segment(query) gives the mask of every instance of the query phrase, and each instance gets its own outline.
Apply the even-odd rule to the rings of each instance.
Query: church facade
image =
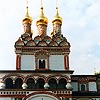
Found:
[[[40,14],[36,21],[37,31],[38,31],[37,35],[33,39],[32,35],[33,35],[31,28],[32,22],[32,17],[29,16],[28,7],[27,5],[26,9],[26,13],[25,16],[22,21],[23,26],[24,28],[24,32],[16,41],[14,47],[15,47],[16,61],[16,70],[0,71],[0,100],[51,100],[100,100],[100,92],[99,94],[100,88],[100,76],[98,75],[73,75],[74,71],[70,69],[69,63],[70,45],[70,44],[64,36],[61,30],[62,22],[62,17],[60,17],[58,9],[58,5],[56,8],[56,13],[52,21],[53,30],[50,37],[47,33],[48,19],[45,15],[43,11],[43,5],[41,5],[40,12]]]

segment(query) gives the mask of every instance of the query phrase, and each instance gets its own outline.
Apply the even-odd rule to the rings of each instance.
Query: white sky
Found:
[[[63,19],[62,32],[62,33],[67,39],[70,43],[71,44],[70,63],[70,69],[74,70],[74,74],[94,74],[94,66],[99,73],[100,69],[100,0],[58,0],[59,8],[59,12]],[[0,70],[8,70],[15,69],[16,65],[16,56],[14,52],[14,44],[21,35],[23,32],[22,19],[25,13],[26,5],[26,0],[0,0],[0,47]],[[47,34],[50,35],[50,33],[52,29],[52,25],[51,21],[55,14],[56,2],[56,0],[44,0],[43,2],[45,15],[46,15],[47,18],[48,16],[49,22]],[[37,17],[38,17],[40,9],[40,0],[29,0],[29,11],[30,15],[33,19],[33,24],[32,28],[34,32],[35,35],[36,33],[36,29],[35,22]]]

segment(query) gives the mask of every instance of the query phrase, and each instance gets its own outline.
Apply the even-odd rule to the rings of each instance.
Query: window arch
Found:
[[[39,89],[44,89],[44,85],[45,83],[44,79],[40,78],[37,80],[36,88]]]
[[[22,89],[22,86],[23,82],[21,78],[17,78],[15,81],[15,88],[18,89]]]
[[[40,68],[45,69],[45,60],[41,59],[40,61],[39,59],[39,69],[42,69]]]
[[[66,83],[67,85],[66,79],[62,78],[59,80],[58,87],[60,89],[66,89]]]
[[[5,81],[6,89],[13,89],[13,80],[11,78],[7,78]]]
[[[28,87],[28,89],[35,89],[35,83],[34,79],[30,78],[29,78],[26,83],[27,83]]]
[[[38,69],[42,70],[41,69],[45,70],[49,69],[49,52],[45,50],[41,50],[43,49],[40,50],[35,53],[35,58],[36,66],[36,70],[40,70]]]
[[[81,84],[81,91],[85,91],[85,84]]]
[[[53,78],[51,78],[48,83],[50,87],[50,89],[57,89],[57,83],[55,79]]]

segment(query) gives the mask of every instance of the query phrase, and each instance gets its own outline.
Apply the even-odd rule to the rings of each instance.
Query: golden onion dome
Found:
[[[40,14],[36,21],[36,25],[38,25],[42,24],[47,26],[48,22],[48,18],[44,15],[43,8],[44,7],[41,7],[40,12]]]
[[[32,24],[32,20],[33,22],[32,17],[29,16],[28,7],[27,5],[26,9],[26,13],[22,21],[23,25],[24,23],[28,23]]]
[[[58,7],[56,7],[56,14],[52,20],[52,23],[55,24],[55,23],[63,25],[62,24],[62,17],[59,16]]]

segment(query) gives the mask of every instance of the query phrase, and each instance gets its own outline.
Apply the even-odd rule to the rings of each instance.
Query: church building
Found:
[[[55,6],[56,10],[54,18],[52,20],[52,29],[50,30],[54,30],[50,33],[50,37],[47,33],[48,22],[48,18],[45,16],[43,7],[42,0],[41,0],[40,11],[40,13],[36,21],[37,33],[37,34],[33,39],[33,33],[31,28],[33,19],[32,18],[29,14],[28,5],[27,5],[26,9],[26,13],[23,19],[22,18],[22,23],[24,30],[23,34],[20,35],[16,41],[14,47],[15,47],[16,61],[16,70],[1,70],[0,73],[0,100],[52,100],[100,100],[100,76],[98,75],[73,75],[74,71],[70,69],[69,61],[70,49],[71,46],[67,39],[63,36],[62,29],[62,25],[63,23],[62,18],[59,14],[59,12],[58,5]]]

